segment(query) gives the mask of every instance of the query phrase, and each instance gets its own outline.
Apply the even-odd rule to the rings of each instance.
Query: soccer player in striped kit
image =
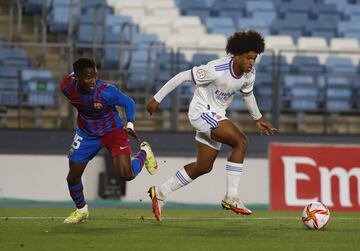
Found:
[[[102,147],[106,147],[113,157],[113,163],[120,176],[128,181],[134,179],[141,171],[144,163],[149,173],[153,175],[157,169],[157,164],[149,143],[143,141],[140,145],[140,151],[131,159],[131,149],[128,134],[132,136],[140,143],[138,136],[134,129],[135,109],[135,103],[133,99],[124,94],[113,85],[109,84],[102,80],[98,79],[96,65],[92,59],[84,58],[79,58],[73,65],[74,72],[67,76],[61,83],[61,91],[78,111],[77,122],[77,127],[74,139],[69,152],[69,172],[67,177],[67,181],[70,194],[77,208],[69,217],[64,220],[64,223],[76,223],[81,222],[87,219],[89,215],[88,206],[85,201],[81,177],[88,163],[98,152]],[[125,111],[127,123],[125,129],[116,107],[117,106],[123,107]]]
[[[253,91],[255,76],[254,64],[258,55],[264,51],[265,43],[261,35],[253,30],[234,33],[227,41],[226,51],[229,56],[208,62],[206,65],[196,66],[189,70],[181,72],[168,81],[149,101],[147,105],[147,111],[151,114],[157,110],[160,103],[166,95],[182,83],[186,81],[194,81],[195,91],[188,112],[189,121],[196,131],[197,155],[196,161],[185,166],[160,186],[154,186],[149,189],[149,194],[152,200],[152,205],[156,219],[161,221],[161,211],[165,200],[171,193],[188,184],[198,177],[211,171],[222,143],[229,145],[232,149],[228,157],[226,165],[227,187],[226,194],[221,203],[223,208],[247,215],[252,213],[238,197],[238,189],[242,172],[244,168],[243,164],[246,151],[249,142],[246,136],[231,120],[226,117],[226,110],[230,105],[236,92],[240,91],[251,116],[262,134],[270,135],[277,131],[263,117],[258,108]]]

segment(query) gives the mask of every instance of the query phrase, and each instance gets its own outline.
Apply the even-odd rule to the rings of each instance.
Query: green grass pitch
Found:
[[[143,250],[240,250],[360,250],[360,213],[332,213],[330,222],[325,229],[318,231],[306,229],[300,219],[301,212],[284,212],[256,211],[250,216],[237,215],[229,211],[221,210],[181,210],[169,209],[163,212],[163,222],[158,222],[154,219],[151,209],[97,208],[91,209],[89,221],[75,225],[62,224],[63,219],[71,212],[71,208],[0,208],[0,250]]]

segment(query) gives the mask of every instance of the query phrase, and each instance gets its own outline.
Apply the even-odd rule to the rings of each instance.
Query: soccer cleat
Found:
[[[146,153],[146,155],[145,166],[148,171],[151,175],[154,175],[157,171],[157,163],[154,155],[149,143],[145,141],[143,141],[140,145],[140,149],[145,151]]]
[[[229,210],[229,209],[238,214],[249,215],[253,212],[250,209],[246,208],[244,204],[238,198],[234,197],[227,197],[227,196],[222,200],[221,204],[223,208],[224,209]]]
[[[70,214],[70,216],[65,219],[63,223],[67,223],[74,224],[85,221],[89,216],[89,211],[87,211],[83,213],[79,212],[78,208],[77,210],[76,210]]]
[[[155,216],[158,221],[161,221],[161,212],[164,205],[164,200],[159,199],[157,195],[156,194],[156,188],[157,187],[154,186],[150,187],[148,192],[150,197],[152,201],[152,205],[153,211]]]

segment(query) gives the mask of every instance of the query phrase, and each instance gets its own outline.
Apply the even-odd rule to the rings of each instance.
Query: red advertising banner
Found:
[[[272,210],[299,210],[309,203],[315,201],[321,201],[333,211],[360,211],[360,146],[345,146],[307,145],[275,144],[271,144],[269,157],[270,165],[270,202]]]

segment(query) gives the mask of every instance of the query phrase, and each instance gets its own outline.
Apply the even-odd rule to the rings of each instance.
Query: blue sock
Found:
[[[83,186],[81,180],[78,184],[74,185],[68,185],[68,186],[70,193],[71,197],[75,203],[77,208],[79,209],[84,207],[86,204],[84,197],[83,190]]]
[[[144,162],[146,158],[146,152],[144,150],[140,150],[134,158],[133,157],[132,164],[132,168],[135,176],[137,176],[140,172],[141,171],[144,164]]]

